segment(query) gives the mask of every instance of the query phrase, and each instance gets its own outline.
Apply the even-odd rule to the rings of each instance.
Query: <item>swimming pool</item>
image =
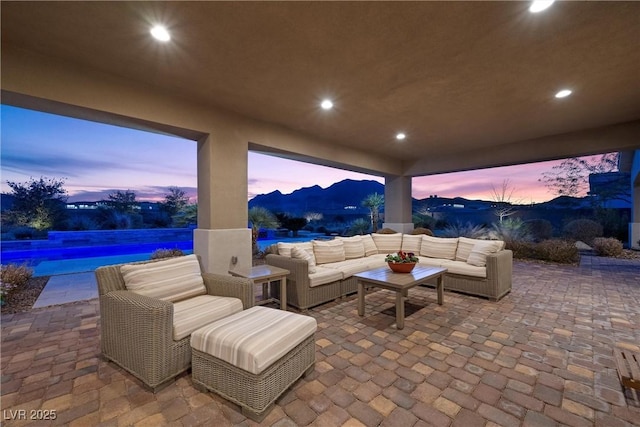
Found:
[[[153,252],[158,249],[179,249],[188,254],[193,253],[193,240],[144,243],[132,243],[109,245],[81,246],[73,246],[55,245],[45,241],[35,245],[29,245],[30,249],[25,249],[26,245],[2,245],[0,262],[4,265],[12,263],[17,264],[25,264],[34,269],[34,276],[41,276],[76,273],[91,271],[100,266],[148,260]],[[299,242],[308,241],[319,237],[319,235],[307,235],[295,238],[266,239],[258,241],[259,250],[263,251],[269,246],[280,241],[293,242]]]
[[[96,246],[45,246],[38,248],[27,249],[7,250],[3,247],[1,254],[2,258],[2,264],[7,264],[11,263],[20,264],[26,264],[33,267],[44,261],[52,261],[100,257],[125,255],[138,254],[150,256],[156,249],[171,249],[176,248],[186,251],[193,251],[193,240],[187,241],[163,242],[110,245]]]

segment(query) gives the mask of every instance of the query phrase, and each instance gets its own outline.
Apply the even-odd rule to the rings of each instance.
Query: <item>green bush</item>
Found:
[[[152,260],[159,259],[175,257],[184,256],[184,252],[180,249],[176,248],[170,249],[162,248],[156,250],[151,254],[151,258]]]
[[[595,251],[599,256],[612,257],[616,257],[620,256],[623,252],[623,246],[622,242],[614,238],[610,238],[598,237],[593,240],[592,246]]]
[[[25,265],[8,264],[8,265],[1,265],[0,282],[0,300],[4,301],[8,295],[17,290],[26,286],[33,275],[33,270]]]
[[[596,237],[602,237],[603,233],[603,226],[593,220],[585,219],[577,219],[566,224],[563,231],[566,238],[581,241],[591,246],[591,245]]]
[[[549,239],[553,236],[553,227],[550,221],[543,219],[533,219],[525,222],[533,240],[537,242]]]

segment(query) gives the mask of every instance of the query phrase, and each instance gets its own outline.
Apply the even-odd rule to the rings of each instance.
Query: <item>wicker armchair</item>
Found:
[[[172,378],[190,368],[191,358],[190,335],[178,340],[173,340],[173,320],[174,308],[173,303],[128,291],[120,270],[121,264],[97,268],[95,272],[98,286],[100,304],[101,348],[103,357],[114,362],[142,381],[147,386],[155,391]],[[251,308],[254,304],[253,284],[251,280],[218,274],[202,273],[208,295],[235,297],[242,301],[243,309]],[[155,261],[147,261],[135,264],[149,263]]]

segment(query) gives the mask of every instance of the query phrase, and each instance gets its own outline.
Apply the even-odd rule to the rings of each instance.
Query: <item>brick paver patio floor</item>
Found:
[[[616,346],[640,352],[640,261],[620,260],[584,256],[580,267],[515,262],[513,291],[499,303],[445,291],[445,304],[438,307],[434,289],[422,288],[410,291],[405,328],[398,332],[393,324],[394,294],[382,290],[367,296],[366,317],[358,317],[355,297],[323,305],[308,312],[318,321],[316,370],[284,394],[262,425],[291,426],[488,426],[621,426],[640,425],[640,404],[636,395],[620,388],[611,351]],[[2,405],[3,425],[141,426],[256,425],[242,416],[236,407],[213,394],[195,391],[188,373],[155,395],[144,389],[127,373],[99,357],[99,307],[96,299],[2,317]],[[56,420],[47,423],[14,419],[21,414],[24,409],[26,417],[46,415],[46,410],[55,410]]]

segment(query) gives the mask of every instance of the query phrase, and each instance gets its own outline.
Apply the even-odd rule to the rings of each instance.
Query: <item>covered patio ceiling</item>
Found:
[[[2,2],[2,40],[3,46],[32,51],[115,76],[195,102],[217,107],[343,146],[402,162],[405,175],[412,176],[466,169],[520,163],[638,147],[640,143],[640,48],[640,2],[557,2],[544,13],[531,14],[528,2],[39,2]],[[172,41],[161,45],[149,36],[150,25],[161,23],[171,31]],[[332,99],[336,107],[326,112],[318,106],[322,98]],[[553,94],[567,87],[574,92],[569,98],[556,99]],[[278,155],[298,159],[297,153],[272,151]],[[394,139],[397,132],[407,133],[404,141]],[[330,165],[336,159],[313,159]],[[251,146],[258,150],[271,151],[267,146]]]

